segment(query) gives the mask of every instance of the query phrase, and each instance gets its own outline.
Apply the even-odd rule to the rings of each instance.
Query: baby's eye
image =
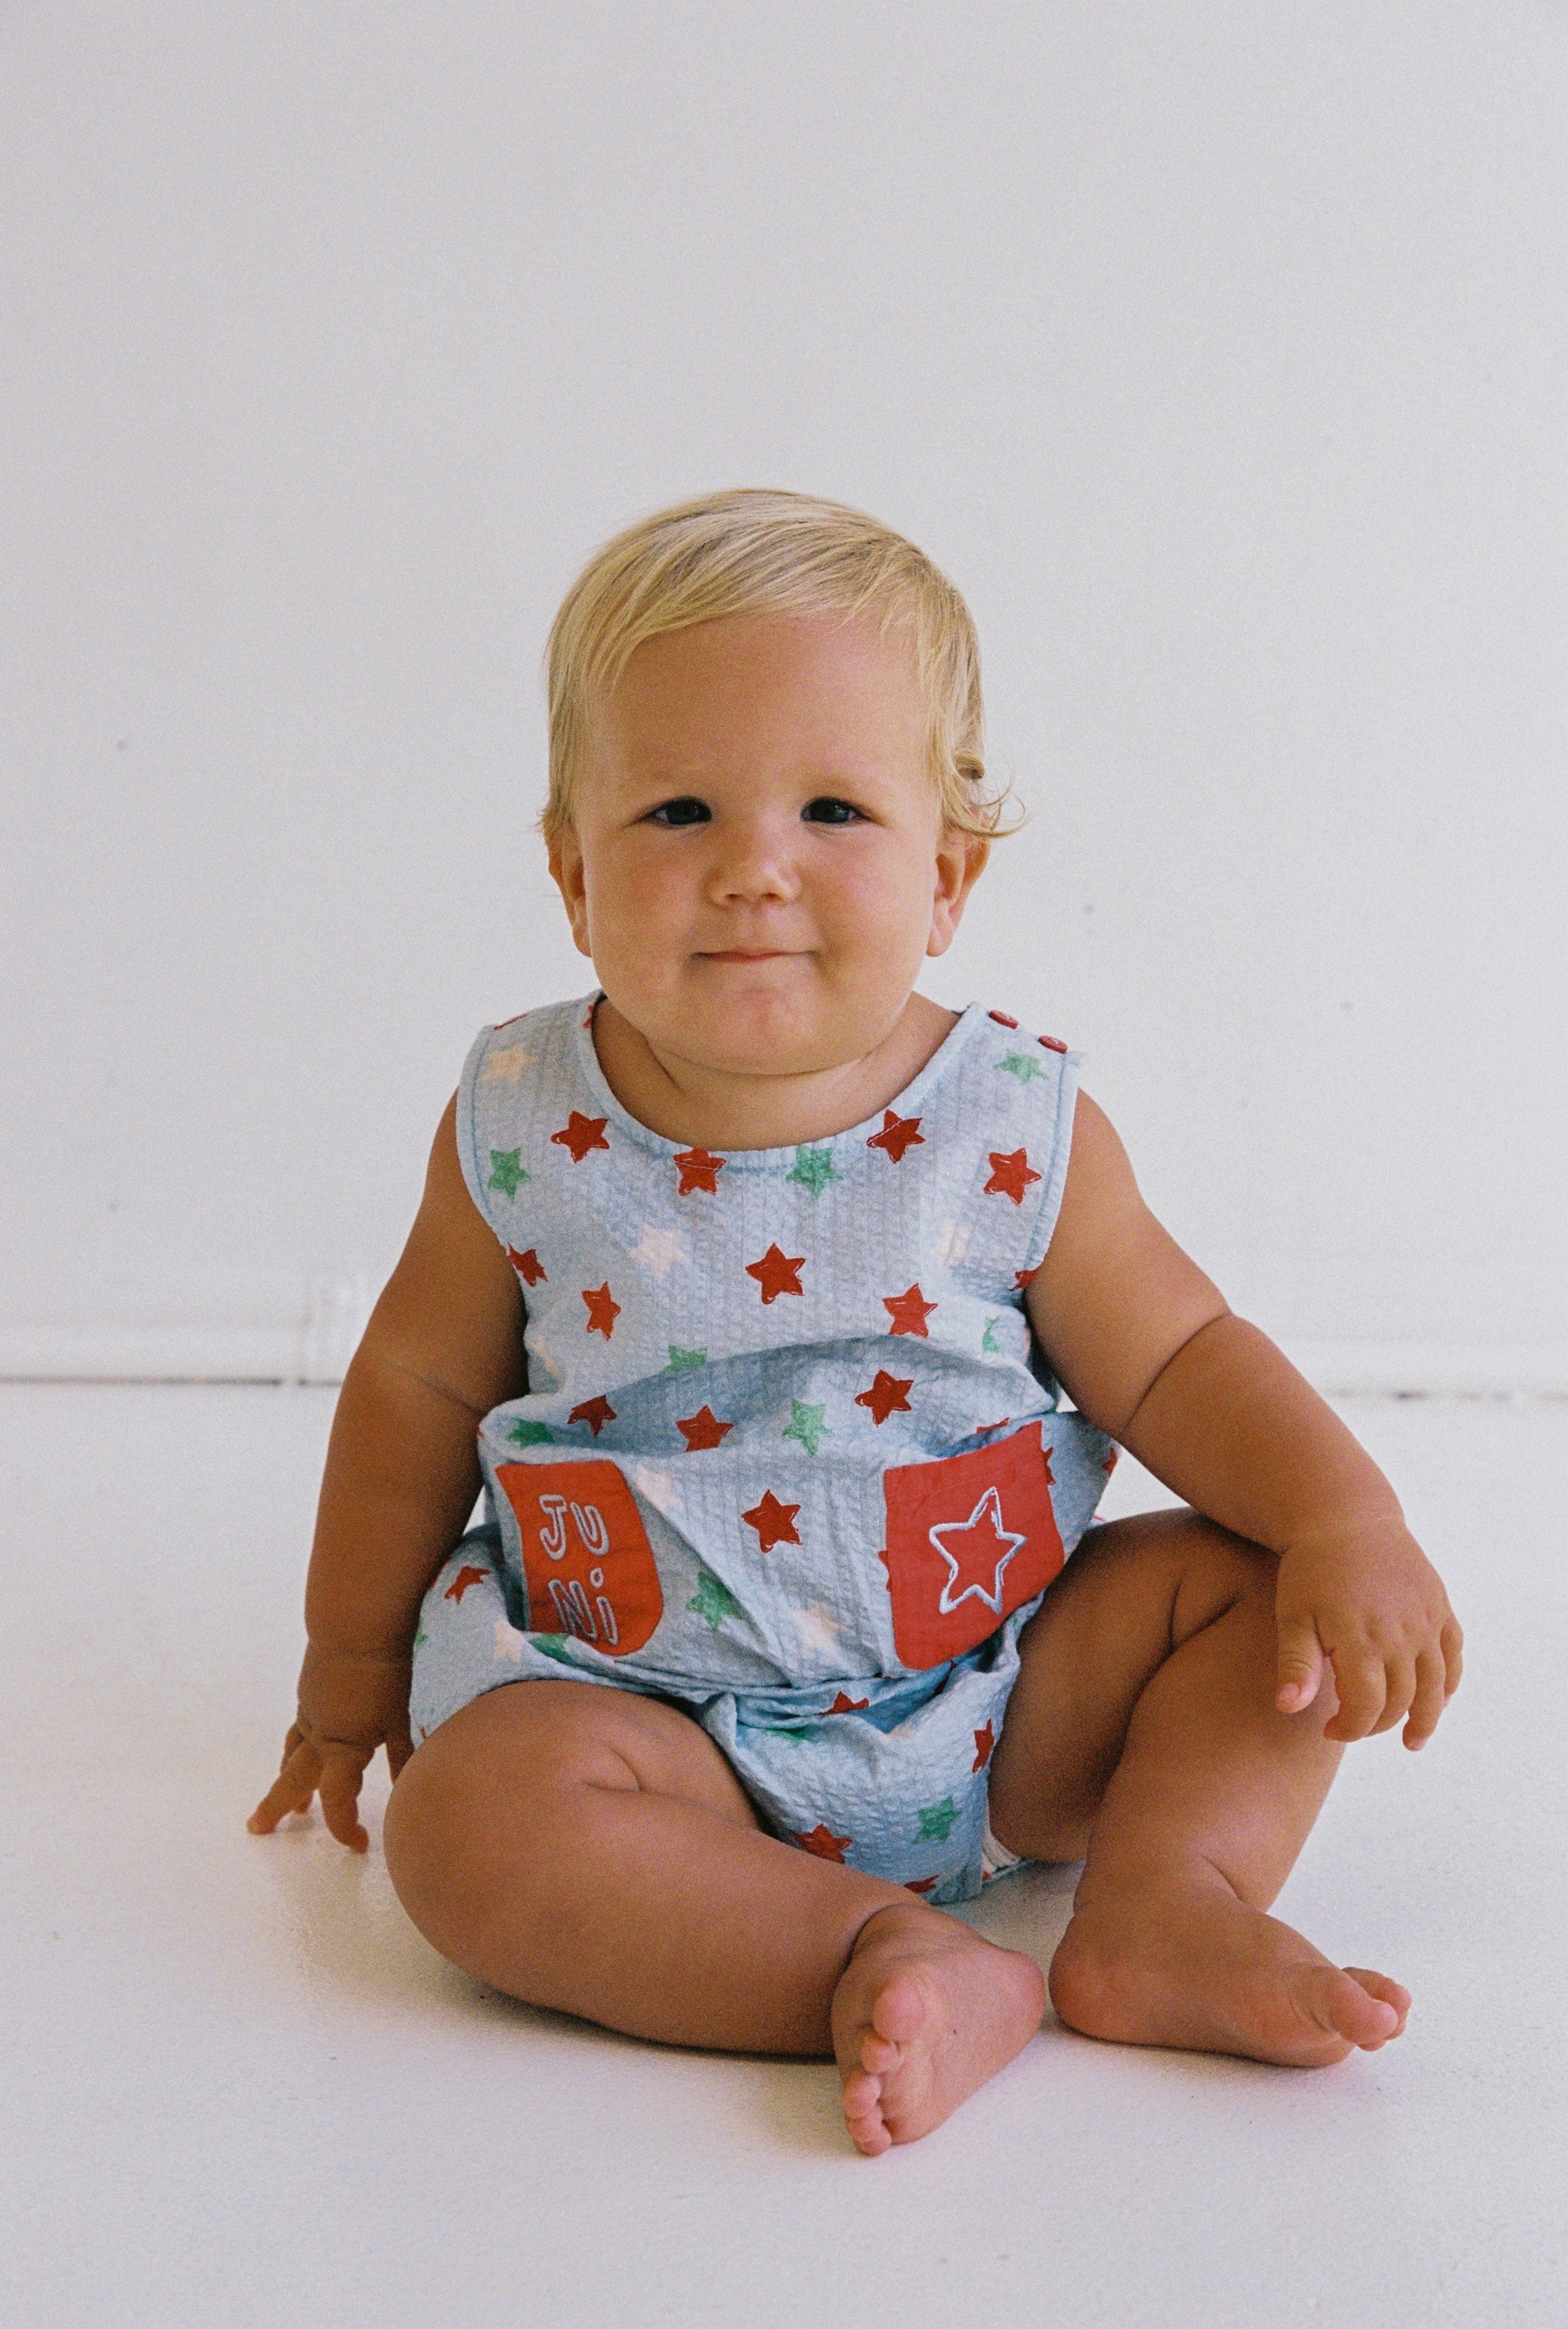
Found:
[[[710,820],[711,813],[705,803],[694,797],[682,797],[663,804],[651,813],[650,820],[668,829],[689,826]]]
[[[860,819],[861,812],[851,804],[836,797],[820,797],[808,803],[801,814],[804,820],[834,825],[843,825]]]

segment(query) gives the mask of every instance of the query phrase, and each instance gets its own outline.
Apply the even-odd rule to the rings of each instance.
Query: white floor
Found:
[[[5,1560],[2,1990],[6,2002],[0,2318],[5,2329],[256,2327],[736,2324],[1553,2324],[1568,2322],[1568,2024],[1563,1800],[1568,1405],[1365,1402],[1346,1411],[1395,1478],[1469,1628],[1469,1680],[1422,1759],[1385,1739],[1355,1749],[1280,1909],[1338,1958],[1384,1966],[1416,1992],[1410,2032],[1396,2047],[1321,2074],[1105,2047],[1047,2025],[1019,2061],[930,2139],[869,2163],[839,2133],[832,2068],[667,2052],[514,2005],[446,1969],[401,1918],[378,1855],[351,1860],[313,1824],[261,1842],[242,1827],[281,1743],[299,1640],[298,1598],[331,1391],[5,1386],[0,1392]],[[974,1916],[986,1930],[1047,1956],[1066,1916],[1072,1872],[1043,1872],[998,1889]]]

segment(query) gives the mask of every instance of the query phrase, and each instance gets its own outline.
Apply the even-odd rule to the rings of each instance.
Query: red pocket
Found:
[[[892,1604],[894,1642],[901,1662],[915,1670],[928,1668],[960,1655],[993,1633],[1007,1615],[1039,1592],[1060,1572],[1065,1557],[1049,1493],[1052,1476],[1038,1419],[1001,1442],[937,1462],[893,1466],[883,1475],[888,1538],[884,1554]]]
[[[506,1464],[496,1466],[496,1476],[518,1519],[532,1629],[576,1636],[606,1655],[623,1657],[648,1641],[663,1613],[662,1595],[652,1550],[631,1490],[618,1466],[607,1460],[581,1460],[561,1464]]]

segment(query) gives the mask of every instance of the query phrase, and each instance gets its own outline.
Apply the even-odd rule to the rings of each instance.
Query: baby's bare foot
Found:
[[[1044,2002],[1044,1985],[1034,1960],[988,1943],[958,1922],[913,1906],[880,1910],[863,1928],[833,2000],[831,2021],[847,2126],[858,2150],[870,2156],[927,2134],[1016,2054],[1038,2030]]]
[[[1196,1876],[1124,1892],[1100,1891],[1076,1911],[1052,1964],[1049,1992],[1061,2020],[1084,2033],[1125,2042],[1223,2052],[1297,2067],[1323,2067],[1344,2060],[1355,2048],[1374,2051],[1403,2032],[1411,2000],[1408,1992],[1386,1976],[1364,1968],[1337,1968],[1292,1928],[1241,1901],[1218,1878]]]

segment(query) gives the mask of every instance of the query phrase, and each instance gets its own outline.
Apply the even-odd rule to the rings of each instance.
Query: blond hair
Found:
[[[881,612],[883,634],[900,624],[911,634],[920,688],[929,711],[928,762],[947,828],[991,839],[1015,828],[998,824],[1005,797],[986,791],[978,643],[972,617],[959,591],[915,545],[864,514],[836,502],[781,490],[743,489],[717,493],[656,513],[616,535],[593,555],[568,592],[552,626],[546,653],[551,782],[540,826],[552,841],[568,825],[585,764],[593,711],[613,690],[638,646],[662,634],[726,618],[836,610],[849,619],[869,608]]]

